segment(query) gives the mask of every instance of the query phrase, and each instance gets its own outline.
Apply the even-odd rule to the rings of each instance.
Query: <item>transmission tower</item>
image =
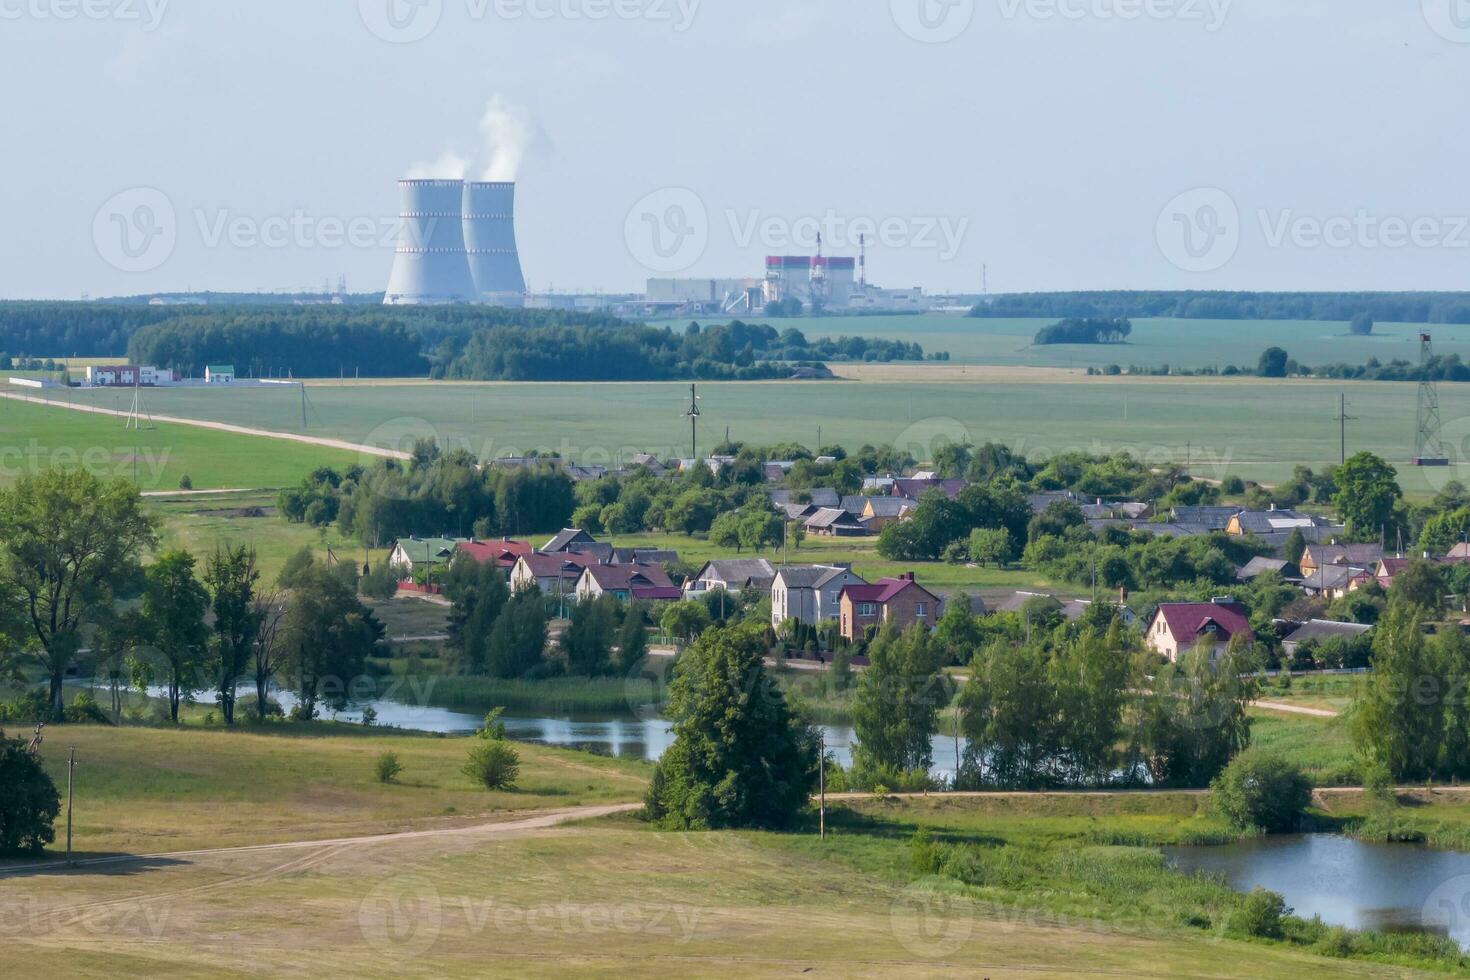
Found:
[[[153,430],[155,426],[151,415],[143,409],[141,397],[141,385],[135,382],[131,407],[125,418],[125,430]]]
[[[1421,379],[1418,395],[1418,428],[1416,440],[1416,455],[1413,461],[1415,466],[1424,467],[1448,466],[1449,462],[1440,438],[1442,424],[1437,385],[1429,374],[1433,354],[1431,333],[1423,332],[1420,337],[1421,361]]]

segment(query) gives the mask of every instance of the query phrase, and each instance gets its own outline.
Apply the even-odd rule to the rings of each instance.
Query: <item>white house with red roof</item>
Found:
[[[1161,603],[1149,621],[1145,633],[1145,642],[1151,649],[1172,661],[1177,661],[1181,653],[1204,646],[1212,648],[1212,660],[1237,637],[1246,643],[1254,643],[1255,635],[1249,624],[1247,607],[1231,599],[1217,599],[1210,602],[1184,603]]]
[[[534,549],[530,543],[514,541],[507,538],[502,540],[460,542],[457,551],[468,555],[479,564],[483,565],[493,561],[501,568],[508,571],[513,569],[520,557],[531,554]]]

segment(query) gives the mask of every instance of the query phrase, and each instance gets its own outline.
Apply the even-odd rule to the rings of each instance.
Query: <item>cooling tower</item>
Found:
[[[464,237],[471,271],[479,302],[508,307],[524,307],[526,288],[519,260],[514,227],[514,206],[515,184],[510,182],[466,182],[463,191]]]
[[[386,305],[425,305],[475,302],[476,292],[466,253],[463,216],[464,184],[461,180],[430,179],[411,179],[399,181],[401,199],[400,230],[394,265],[384,300]]]

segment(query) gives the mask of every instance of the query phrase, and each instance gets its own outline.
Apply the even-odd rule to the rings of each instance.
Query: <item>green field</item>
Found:
[[[1341,383],[1184,378],[1140,380],[1045,376],[1036,381],[790,382],[708,384],[701,386],[701,448],[706,451],[725,436],[753,442],[795,441],[834,444],[895,443],[924,458],[941,439],[998,440],[1037,458],[1070,449],[1101,453],[1128,450],[1149,461],[1192,461],[1192,473],[1209,479],[1234,474],[1269,482],[1286,477],[1297,463],[1321,466],[1337,461],[1339,391],[1349,397],[1349,450],[1370,449],[1401,465],[1401,480],[1409,492],[1429,492],[1453,477],[1470,481],[1470,384],[1441,387],[1445,440],[1458,465],[1430,473],[1409,471],[1407,460],[1413,455],[1417,386],[1406,383]],[[433,385],[392,384],[312,386],[308,434],[402,450],[423,436],[491,458],[542,449],[584,462],[613,464],[641,451],[688,455],[688,385],[674,383]],[[197,485],[275,486],[316,463],[352,462],[352,455],[290,444],[250,443],[260,454],[223,451],[223,433],[188,434],[162,426],[149,443],[174,449],[160,486],[174,482],[189,449],[222,448],[192,475]],[[178,389],[150,392],[153,412],[302,434],[299,397],[295,392],[243,388],[224,391]],[[113,458],[127,455],[131,441],[115,423],[77,413],[46,417],[30,406],[0,405],[12,443],[112,447]],[[71,393],[73,398],[109,400],[110,392]]]
[[[196,489],[273,488],[295,484],[315,466],[352,464],[358,456],[342,450],[183,425],[158,422],[141,430],[125,429],[123,418],[54,408],[10,399],[0,399],[0,483],[10,483],[22,475],[51,469],[84,467],[105,478],[135,479],[142,492],[175,491],[186,474]],[[54,390],[48,393],[63,402],[69,397],[111,410],[122,396],[118,392]]]
[[[1254,367],[1263,349],[1280,345],[1301,363],[1314,367],[1335,363],[1363,364],[1372,356],[1384,362],[1399,358],[1417,362],[1420,324],[1376,323],[1372,337],[1350,336],[1347,323],[1328,321],[1132,319],[1133,331],[1127,344],[1110,346],[1067,345],[1031,347],[1035,333],[1057,320],[1041,318],[1005,318],[989,319],[934,315],[905,315],[752,320],[781,329],[794,326],[810,338],[849,335],[919,342],[927,354],[947,350],[955,363],[1060,367],[1079,367],[1135,364],[1150,367],[1165,365],[1193,369],[1233,365]],[[1430,326],[1438,353],[1456,353],[1470,361],[1470,326],[1439,324]]]

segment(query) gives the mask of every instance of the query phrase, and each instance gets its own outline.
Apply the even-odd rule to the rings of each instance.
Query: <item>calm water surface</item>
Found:
[[[1330,925],[1382,931],[1426,931],[1449,936],[1465,948],[1470,948],[1470,854],[1435,850],[1415,845],[1370,843],[1332,834],[1264,837],[1225,846],[1165,848],[1166,857],[1181,871],[1221,874],[1232,888],[1243,892],[1259,886],[1281,894],[1296,915],[1306,918],[1317,916]]]

